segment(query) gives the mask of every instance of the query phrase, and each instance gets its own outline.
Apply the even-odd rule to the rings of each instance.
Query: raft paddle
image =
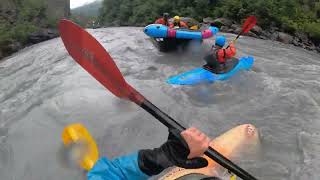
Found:
[[[256,24],[257,20],[255,16],[249,16],[244,23],[242,27],[242,30],[233,41],[234,42],[244,33],[246,33],[250,31]],[[230,45],[227,46],[227,47],[228,48]]]
[[[126,82],[114,61],[108,53],[98,41],[86,31],[76,24],[68,20],[61,20],[59,24],[59,28],[62,40],[67,50],[76,62],[80,65],[97,80],[117,97],[129,100],[135,103],[144,109],[152,115],[168,128],[175,129],[182,131],[186,129],[172,118],[155,106],[136,90]],[[209,147],[205,154],[225,168],[232,172],[244,180],[257,180],[247,172],[236,165],[217,151],[210,147]]]

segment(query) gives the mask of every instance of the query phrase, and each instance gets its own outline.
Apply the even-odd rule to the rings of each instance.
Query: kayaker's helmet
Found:
[[[178,16],[174,16],[174,22],[177,22],[175,23],[180,22],[180,17]]]
[[[215,42],[215,46],[223,47],[225,44],[226,40],[225,36],[217,36]]]

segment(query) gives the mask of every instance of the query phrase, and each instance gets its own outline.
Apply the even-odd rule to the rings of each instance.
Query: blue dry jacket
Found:
[[[88,180],[145,180],[149,178],[149,176],[143,173],[140,169],[138,165],[138,153],[134,153],[129,155],[123,156],[110,160],[104,157],[98,160],[92,169],[87,173]]]

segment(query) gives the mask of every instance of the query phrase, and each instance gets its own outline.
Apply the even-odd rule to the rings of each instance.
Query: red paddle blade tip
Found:
[[[118,68],[112,58],[109,54],[99,42],[91,35],[86,31],[76,24],[68,20],[64,19],[60,21],[59,26],[60,34],[63,42],[67,50],[76,62],[80,65],[97,80],[105,87],[116,96],[121,98],[132,99],[139,99],[139,93],[135,90],[128,84],[127,84]]]
[[[242,28],[244,33],[246,33],[250,31],[256,24],[257,20],[255,16],[249,16],[246,20]]]

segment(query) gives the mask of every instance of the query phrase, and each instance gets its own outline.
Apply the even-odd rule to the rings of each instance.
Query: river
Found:
[[[108,51],[129,83],[150,100],[164,111],[186,126],[194,126],[206,132],[209,136],[214,137],[237,125],[251,123],[259,129],[261,145],[258,154],[244,157],[239,161],[239,165],[260,179],[269,180],[319,180],[320,165],[320,55],[297,47],[267,40],[261,40],[248,37],[241,37],[236,44],[238,57],[251,55],[256,59],[252,71],[240,73],[227,81],[195,86],[173,86],[164,82],[169,77],[202,65],[202,58],[215,39],[205,40],[201,46],[196,43],[191,45],[188,51],[181,51],[161,54],[140,27],[121,27],[89,30]],[[109,92],[70,58],[59,37],[24,49],[13,55],[0,63],[0,180],[24,179],[29,180],[48,180],[65,179],[72,180],[87,179],[84,172],[66,167],[60,157],[62,150],[61,132],[67,124],[79,122],[84,124],[96,139],[102,156],[114,157],[135,151],[139,149],[157,147],[166,140],[168,130],[150,115],[132,103],[119,99]],[[230,41],[236,35],[225,34]]]

